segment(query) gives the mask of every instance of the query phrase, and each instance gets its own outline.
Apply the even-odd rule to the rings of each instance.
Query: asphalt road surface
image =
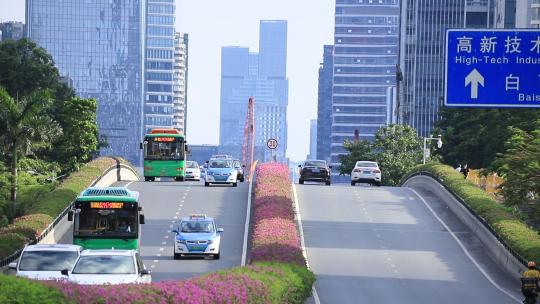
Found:
[[[238,187],[226,186],[217,186],[205,187],[203,182],[171,182],[137,182],[127,185],[130,190],[139,191],[140,195],[139,200],[144,209],[146,223],[143,225],[140,252],[144,263],[152,272],[152,281],[174,280],[183,279],[223,269],[240,266],[242,253],[247,200],[248,183],[238,183]],[[201,213],[215,218],[217,227],[224,229],[221,239],[221,256],[219,260],[208,259],[196,257],[179,260],[173,260],[173,251],[174,233],[169,232],[177,227],[182,217],[186,217],[195,213]]]
[[[517,303],[516,299],[520,297],[519,282],[512,282],[504,271],[486,256],[484,248],[470,231],[434,197],[427,193],[421,194],[427,203],[458,238],[486,272],[506,293],[495,287],[473,263],[456,241],[415,193],[405,188],[334,185],[330,187],[318,184],[296,185],[308,259],[311,268],[317,276],[315,287],[321,303],[398,303],[425,304]]]

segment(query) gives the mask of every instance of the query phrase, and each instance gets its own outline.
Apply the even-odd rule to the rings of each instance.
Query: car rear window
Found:
[[[74,274],[135,274],[135,269],[133,257],[129,256],[125,256],[113,255],[109,256],[101,255],[91,255],[87,256],[81,256],[74,268],[73,271]]]
[[[376,168],[378,167],[376,163],[370,162],[357,162],[356,165],[356,167],[367,167]]]
[[[304,166],[311,166],[322,167],[326,167],[326,162],[322,161],[306,161]]]
[[[48,250],[46,251],[28,251],[24,252],[20,260],[19,267],[19,271],[59,271],[65,269],[71,270],[77,259],[78,253],[74,251],[54,251]]]

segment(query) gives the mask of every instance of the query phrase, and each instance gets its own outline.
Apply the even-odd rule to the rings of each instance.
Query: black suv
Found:
[[[312,181],[323,182],[327,185],[331,185],[331,180],[330,178],[331,174],[330,170],[332,166],[328,166],[325,160],[306,160],[303,165],[299,165],[300,171],[299,184],[304,184],[304,181]]]

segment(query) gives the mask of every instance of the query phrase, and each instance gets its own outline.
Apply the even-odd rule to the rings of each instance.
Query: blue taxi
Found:
[[[221,228],[216,228],[214,219],[203,214],[194,214],[190,216],[182,219],[177,229],[172,231],[172,232],[176,234],[174,245],[174,259],[180,259],[185,256],[211,256],[215,259],[220,259],[220,244],[221,234],[224,230]]]
[[[207,168],[205,178],[205,186],[210,186],[210,184],[232,184],[233,188],[237,186],[238,178],[238,172],[235,168],[233,159],[227,158],[211,158],[207,163]]]

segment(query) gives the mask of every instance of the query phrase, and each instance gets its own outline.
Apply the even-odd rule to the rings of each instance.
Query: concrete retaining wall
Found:
[[[508,251],[500,241],[494,236],[492,232],[488,229],[464,206],[446,189],[436,180],[428,176],[414,176],[406,181],[402,186],[418,189],[426,190],[431,192],[441,199],[449,208],[480,240],[487,249],[487,253],[495,261],[505,269],[519,281],[521,273],[526,267]]]

